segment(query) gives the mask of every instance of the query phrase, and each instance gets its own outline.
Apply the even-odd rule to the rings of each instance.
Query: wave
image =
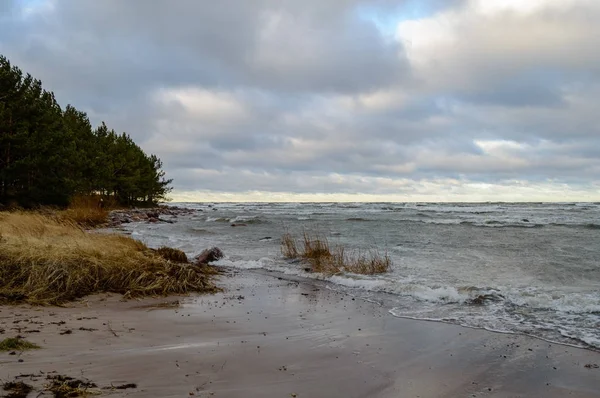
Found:
[[[450,219],[443,219],[439,220],[431,219],[422,220],[416,219],[401,219],[397,222],[408,223],[418,223],[436,225],[446,225],[448,226],[457,225],[474,227],[493,228],[540,228],[551,224],[534,223],[528,222],[506,221],[491,220],[481,221],[470,220]]]
[[[254,224],[261,224],[268,223],[268,221],[257,216],[238,216],[230,219],[228,220],[232,223]]]
[[[229,222],[229,219],[224,217],[207,217],[205,221],[208,222]]]
[[[512,220],[478,220],[472,219],[466,220],[462,219],[435,219],[431,217],[422,217],[425,219],[408,218],[398,219],[394,221],[405,223],[417,223],[437,225],[455,225],[490,228],[532,228],[559,227],[589,229],[595,230],[600,228],[600,223],[566,223],[544,222],[539,221],[535,222],[528,219]]]
[[[577,205],[544,204],[530,205],[481,205],[458,206],[423,204],[365,204],[358,208],[341,208],[330,205],[247,205],[238,207],[219,205],[219,211],[198,213],[193,218],[180,217],[174,225],[131,225],[127,227],[137,237],[154,246],[169,244],[193,252],[200,246],[218,245],[231,256],[216,265],[249,269],[262,269],[326,281],[329,287],[380,301],[385,308],[395,308],[397,314],[418,319],[440,320],[484,329],[533,335],[562,343],[575,341],[600,347],[600,331],[597,326],[600,313],[600,292],[585,294],[600,276],[593,257],[598,253],[593,243],[595,231],[600,229],[600,209],[578,213],[571,210],[585,207]],[[397,266],[392,273],[378,276],[342,275],[334,276],[306,273],[300,263],[288,263],[274,253],[276,242],[260,243],[258,238],[269,236],[278,238],[281,227],[295,224],[299,227],[306,223],[325,224],[331,235],[343,235],[343,242],[351,246],[361,246],[365,234],[372,234],[377,241],[400,243],[400,247],[392,249]],[[461,243],[480,234],[492,237],[482,245],[467,245],[464,252],[450,251],[449,264],[456,268],[434,272],[443,255],[438,249],[432,254],[433,268],[428,265],[429,252],[436,244]],[[271,223],[255,227],[256,233],[230,235],[223,231],[221,223]],[[574,233],[581,238],[549,250],[538,244],[540,239],[559,242]],[[516,239],[530,241],[536,244],[530,253],[505,248]],[[480,261],[483,256],[490,265],[490,274],[485,273],[486,268],[470,262]],[[257,253],[265,253],[269,258],[244,260]],[[367,232],[359,224],[366,228],[364,221],[372,221]],[[541,230],[510,229],[512,228],[548,228]],[[205,235],[204,229],[216,233],[211,236]],[[497,214],[492,214],[487,211],[497,207]],[[187,231],[188,226],[194,226],[197,230]],[[445,207],[444,211],[436,212],[440,207]]]
[[[207,217],[205,221],[208,222],[213,222],[234,223],[253,224],[257,224],[268,223],[268,221],[258,217],[259,216],[237,216],[232,218],[222,217]]]
[[[193,235],[213,235],[216,233],[215,232],[200,228],[193,227],[189,227],[191,228],[188,228],[187,233],[189,233]]]
[[[592,223],[575,224],[575,223],[570,224],[566,223],[550,223],[547,225],[558,227],[576,228],[586,229],[590,229],[594,230],[596,229],[600,229],[600,224]]]
[[[337,285],[374,292],[386,293],[406,297],[410,297],[414,300],[436,304],[484,305],[505,305],[515,308],[521,308],[530,311],[554,311],[574,315],[596,315],[600,313],[600,296],[597,292],[585,293],[563,293],[559,294],[553,290],[542,290],[534,288],[501,288],[497,286],[457,286],[437,284],[432,285],[413,280],[412,277],[395,275],[368,276],[351,274],[333,275],[306,272],[301,264],[276,258],[262,258],[256,261],[242,260],[232,260],[227,258],[215,264],[218,265],[239,268],[261,268],[309,278],[328,281]]]
[[[263,258],[256,260],[234,260],[226,258],[214,264],[218,265],[244,269],[263,269],[328,282],[343,289],[351,289],[345,292],[354,296],[356,291],[362,291],[372,295],[385,294],[382,303],[392,301],[390,314],[401,317],[447,322],[499,332],[525,334],[563,344],[572,344],[585,348],[600,349],[600,334],[596,328],[597,316],[600,311],[600,296],[596,293],[570,293],[557,296],[553,291],[542,291],[529,288],[509,288],[470,286],[426,285],[409,277],[375,276],[366,276],[350,274],[328,275],[306,272],[301,263],[284,261],[279,259]],[[377,296],[368,296],[375,300]]]
[[[432,219],[435,218],[435,215],[426,213],[424,212],[417,212],[416,215],[420,217]]]

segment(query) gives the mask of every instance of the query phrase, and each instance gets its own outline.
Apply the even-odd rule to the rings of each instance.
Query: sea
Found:
[[[450,323],[504,333],[526,334],[548,341],[600,351],[600,203],[171,203],[170,205],[194,209],[193,214],[164,218],[175,223],[131,223],[123,226],[129,234],[152,247],[169,246],[181,249],[191,257],[206,248],[216,246],[223,250],[225,257],[216,265],[244,269],[262,269],[303,278],[320,279],[329,288],[356,297],[381,303],[391,316]],[[327,238],[331,245],[343,245],[347,252],[375,251],[389,256],[393,264],[390,272],[382,275],[341,274],[332,276],[307,272],[302,263],[285,259],[281,253],[281,236],[287,233],[300,237],[305,232]]]

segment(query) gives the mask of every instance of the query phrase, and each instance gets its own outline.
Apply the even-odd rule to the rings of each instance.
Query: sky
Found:
[[[0,54],[41,80],[63,106],[70,104],[87,113],[94,126],[103,121],[118,132],[127,132],[147,152],[160,156],[168,177],[174,179],[171,198],[178,201],[600,201],[600,0],[235,0],[203,1],[189,0],[1,0],[0,5]]]

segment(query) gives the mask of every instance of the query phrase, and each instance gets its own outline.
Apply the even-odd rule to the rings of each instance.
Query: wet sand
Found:
[[[39,375],[21,379],[37,388],[30,396],[38,396],[48,372],[89,379],[101,387],[135,382],[138,388],[123,390],[103,390],[102,395],[143,397],[394,397],[600,397],[600,369],[586,368],[585,364],[600,364],[600,353],[550,343],[524,336],[500,334],[445,324],[394,318],[379,305],[330,290],[324,284],[284,279],[276,274],[230,271],[230,276],[220,279],[227,292],[212,296],[121,301],[119,296],[99,295],[67,308],[0,307],[0,339],[20,334],[44,348],[15,354],[0,353],[0,379],[6,381],[23,374]],[[177,300],[183,304],[177,306],[169,305]]]

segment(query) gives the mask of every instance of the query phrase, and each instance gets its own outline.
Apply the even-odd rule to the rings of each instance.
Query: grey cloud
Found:
[[[517,18],[509,13],[481,19],[471,18],[467,1],[362,1],[358,0],[306,1],[175,1],[62,0],[53,3],[55,7],[24,18],[10,2],[0,3],[0,51],[57,93],[58,100],[88,111],[94,123],[104,120],[117,131],[128,131],[143,148],[160,156],[177,190],[207,189],[216,191],[361,192],[384,194],[417,191],[424,181],[447,178],[496,183],[515,178],[538,182],[553,179],[581,184],[595,182],[600,168],[600,135],[596,106],[600,98],[600,87],[597,83],[600,58],[589,53],[600,32],[590,19],[597,7],[574,6],[560,13],[545,11]],[[374,22],[359,15],[366,7],[382,18],[406,9],[430,15],[452,10],[460,17],[458,42],[434,48],[431,63],[414,63],[404,45],[380,32]],[[189,109],[177,94],[196,95],[195,91],[221,95],[242,111],[208,115]],[[485,152],[476,142],[506,141],[506,147]],[[564,27],[565,37],[553,36],[552,26]],[[553,44],[540,40],[552,33]]]
[[[253,86],[278,90],[309,91],[353,91],[373,88],[397,80],[406,70],[399,44],[385,41],[373,26],[351,15],[346,2],[333,2],[328,6],[312,7],[323,2],[290,3],[291,8],[272,1],[246,2],[235,1],[203,2],[184,0],[175,2],[107,1],[57,1],[52,15],[35,17],[13,27],[12,34],[21,38],[21,43],[13,43],[13,51],[18,53],[19,60],[51,84],[62,88],[57,90],[72,93],[83,88],[101,96],[129,97],[133,94],[146,91],[153,85],[174,86],[192,84],[213,87]],[[72,98],[78,102],[88,102],[79,96]]]
[[[0,17],[4,16],[10,13],[12,13],[14,6],[14,0],[5,0],[7,1],[0,2]]]
[[[500,105],[508,107],[521,107],[538,106],[550,108],[564,106],[565,102],[563,96],[558,87],[550,85],[537,84],[528,82],[510,80],[507,82],[498,82],[496,87],[491,87],[471,93],[460,94],[456,95],[457,99],[466,101],[477,104],[487,104]]]

